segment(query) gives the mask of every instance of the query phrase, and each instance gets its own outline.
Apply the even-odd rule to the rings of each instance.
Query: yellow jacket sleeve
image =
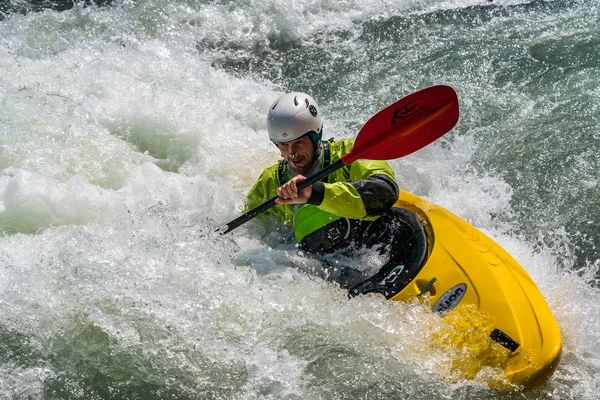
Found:
[[[316,205],[323,210],[339,216],[355,219],[375,219],[392,206],[397,201],[399,192],[392,169],[386,161],[358,160],[333,173],[328,183],[323,184],[322,188],[318,185],[313,185],[313,191],[323,191],[321,202],[316,201],[312,203]],[[332,163],[351,150],[355,139],[343,139],[332,143],[331,148]],[[315,197],[320,195],[316,192]]]

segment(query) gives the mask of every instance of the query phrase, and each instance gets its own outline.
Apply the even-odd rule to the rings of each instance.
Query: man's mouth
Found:
[[[290,161],[292,163],[295,165],[299,165],[304,163],[305,162],[305,158],[303,157],[300,157],[296,158],[291,158]]]

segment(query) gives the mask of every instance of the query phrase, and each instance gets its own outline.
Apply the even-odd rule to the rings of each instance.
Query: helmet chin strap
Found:
[[[314,150],[312,159],[310,165],[308,165],[306,169],[309,171],[314,167],[316,163],[320,163],[320,157],[322,152],[321,149],[320,142],[320,138],[319,140],[314,146]]]

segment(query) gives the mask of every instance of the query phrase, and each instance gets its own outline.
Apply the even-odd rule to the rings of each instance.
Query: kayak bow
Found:
[[[501,367],[509,383],[521,387],[528,388],[541,383],[552,374],[560,358],[562,343],[559,327],[542,294],[525,270],[502,248],[483,233],[445,209],[403,190],[395,207],[407,209],[416,213],[425,230],[427,238],[427,259],[416,275],[404,288],[389,299],[396,301],[410,301],[417,297],[423,301],[427,298],[433,309],[444,316],[444,321],[451,325],[452,335],[438,334],[438,339],[448,342],[460,340],[457,336],[463,335],[474,328],[469,319],[474,311],[487,322],[475,329],[484,330],[487,341],[498,355],[486,361],[494,363],[490,367]],[[474,351],[469,360],[458,360],[464,378],[473,378],[485,363],[480,361],[487,356]]]

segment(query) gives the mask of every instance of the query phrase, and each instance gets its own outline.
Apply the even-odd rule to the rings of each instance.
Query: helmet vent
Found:
[[[297,106],[298,106],[299,102],[298,104],[297,96],[295,96],[294,99],[294,105]]]
[[[305,100],[306,108],[308,108],[310,104],[308,99],[306,97]]]
[[[274,110],[278,104],[278,101],[274,103],[271,109]]]

